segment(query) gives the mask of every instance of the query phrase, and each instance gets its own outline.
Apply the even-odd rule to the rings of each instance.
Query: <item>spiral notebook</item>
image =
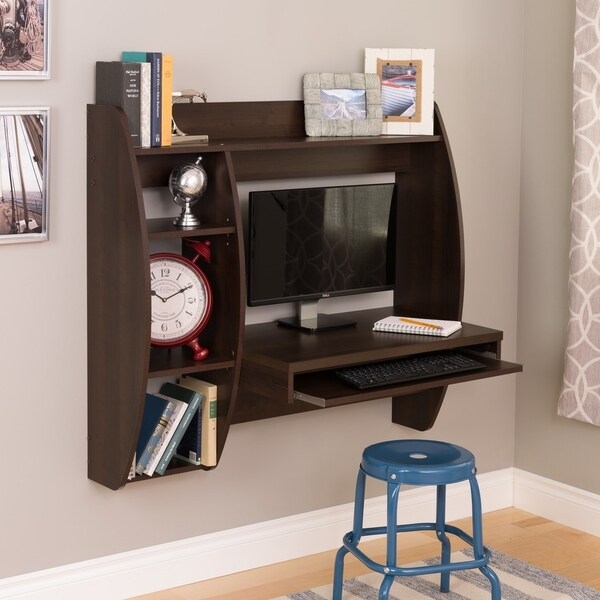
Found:
[[[377,331],[397,333],[439,336],[446,337],[457,331],[462,327],[462,323],[459,321],[441,320],[425,318],[417,318],[397,316],[389,316],[374,323],[373,330]]]

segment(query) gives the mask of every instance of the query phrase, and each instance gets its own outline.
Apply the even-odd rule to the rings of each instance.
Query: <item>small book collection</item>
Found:
[[[183,376],[178,384],[169,382],[163,384],[157,394],[146,393],[142,423],[134,457],[129,476],[129,480],[142,475],[163,475],[173,458],[196,465],[215,466],[217,462],[217,385],[191,376]]]
[[[387,317],[375,322],[373,328],[374,331],[409,334],[439,336],[446,337],[459,330],[463,326],[460,321],[429,319],[417,319],[412,317],[394,316]]]
[[[96,104],[117,106],[123,109],[127,119],[133,146],[142,148],[168,146],[172,143],[173,56],[160,52],[123,51],[121,55],[122,61],[96,61]]]

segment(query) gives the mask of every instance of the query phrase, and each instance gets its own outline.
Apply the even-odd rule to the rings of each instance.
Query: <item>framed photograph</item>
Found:
[[[37,108],[0,108],[0,243],[43,241],[48,239],[47,223],[48,205],[48,153],[49,107]]]
[[[49,36],[48,25],[49,21],[48,6],[50,0],[0,0],[0,79],[49,79]]]
[[[376,136],[382,134],[381,87],[379,77],[373,73],[349,73],[343,74],[323,73],[304,74],[303,83],[305,122],[305,128],[307,136]]]
[[[380,77],[383,126],[383,134],[433,134],[434,91],[434,49],[396,49],[368,48],[365,52],[365,72],[375,73]]]

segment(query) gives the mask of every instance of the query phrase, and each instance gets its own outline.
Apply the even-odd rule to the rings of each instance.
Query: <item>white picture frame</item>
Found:
[[[0,80],[50,79],[49,7],[50,0],[0,0]]]
[[[49,131],[50,111],[49,107],[29,107],[7,108],[0,107],[0,244],[10,243],[48,241],[48,188],[49,152]]]
[[[381,81],[381,98],[382,106],[383,134],[432,135],[433,131],[434,105],[434,57],[435,53],[433,49],[410,49],[366,48],[365,53],[365,72],[378,74]]]

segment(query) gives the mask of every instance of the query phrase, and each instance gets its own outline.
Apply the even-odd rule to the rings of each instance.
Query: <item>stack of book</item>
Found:
[[[146,394],[145,404],[141,427],[129,479],[142,475],[163,475],[174,458],[197,465],[215,466],[217,461],[217,433],[216,429],[217,411],[217,385],[187,375],[177,384],[169,382],[163,384],[157,394]]]
[[[132,142],[135,147],[153,147],[170,146],[172,142],[172,103],[173,81],[173,55],[158,52],[123,51],[121,57],[122,61],[96,61],[96,103],[121,107],[125,113],[131,134]]]

